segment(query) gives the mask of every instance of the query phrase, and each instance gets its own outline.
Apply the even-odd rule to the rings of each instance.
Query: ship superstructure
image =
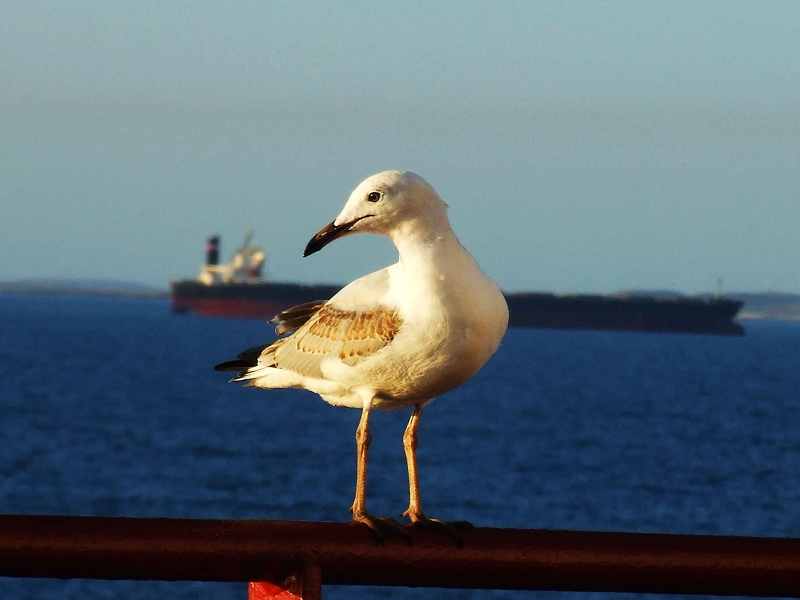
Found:
[[[260,247],[252,244],[253,230],[248,230],[243,243],[235,252],[229,262],[220,264],[220,235],[214,235],[208,238],[206,249],[206,262],[202,267],[197,279],[202,284],[210,286],[224,284],[263,283],[263,269],[266,259],[266,252]]]

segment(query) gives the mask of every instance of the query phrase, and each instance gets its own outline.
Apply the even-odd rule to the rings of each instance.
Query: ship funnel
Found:
[[[215,235],[208,238],[206,248],[206,266],[217,266],[219,263],[219,256],[220,236]]]

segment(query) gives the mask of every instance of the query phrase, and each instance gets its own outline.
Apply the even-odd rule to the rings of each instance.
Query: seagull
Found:
[[[365,179],[354,190],[337,217],[313,236],[305,248],[304,257],[315,253],[336,239],[361,232],[388,236],[398,251],[398,262],[353,281],[327,301],[310,302],[286,309],[274,318],[278,340],[243,352],[237,359],[218,364],[215,369],[240,371],[231,381],[255,388],[301,388],[315,393],[331,405],[362,410],[356,433],[356,486],[351,511],[353,521],[368,526],[380,540],[395,521],[370,515],[366,509],[367,456],[370,443],[369,420],[372,409],[412,408],[403,437],[409,484],[409,506],[403,514],[414,525],[446,525],[423,514],[416,454],[419,424],[423,408],[435,398],[471,379],[496,351],[506,331],[509,315],[506,300],[496,284],[484,274],[453,232],[447,216],[447,205],[429,183],[414,172],[393,170],[380,172]]]

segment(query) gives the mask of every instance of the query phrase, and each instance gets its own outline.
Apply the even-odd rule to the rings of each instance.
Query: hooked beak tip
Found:
[[[324,227],[313,236],[305,248],[303,256],[306,257],[317,252],[331,242],[353,231],[353,227],[359,222],[367,218],[376,216],[372,214],[368,214],[338,225],[333,221]]]
[[[315,234],[308,243],[304,250],[303,257],[307,257],[317,252],[331,242],[345,234],[349,229],[347,225],[338,226],[332,221]]]

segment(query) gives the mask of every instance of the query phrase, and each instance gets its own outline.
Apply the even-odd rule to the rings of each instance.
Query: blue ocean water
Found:
[[[745,338],[530,330],[511,330],[497,355],[470,384],[432,403],[423,415],[420,446],[421,482],[426,511],[449,520],[465,519],[484,526],[786,536],[800,536],[800,323],[749,322]],[[258,392],[230,385],[209,367],[246,347],[270,339],[271,331],[261,322],[172,316],[163,301],[100,298],[0,296],[0,509],[1,513],[346,520],[354,486],[353,435],[359,412],[331,407],[301,391]],[[188,598],[245,599],[245,584],[65,581],[0,579],[2,599]],[[408,501],[401,437],[408,413],[392,412],[373,417],[369,503],[372,512],[399,516]],[[562,594],[329,587],[325,598],[556,598]]]

